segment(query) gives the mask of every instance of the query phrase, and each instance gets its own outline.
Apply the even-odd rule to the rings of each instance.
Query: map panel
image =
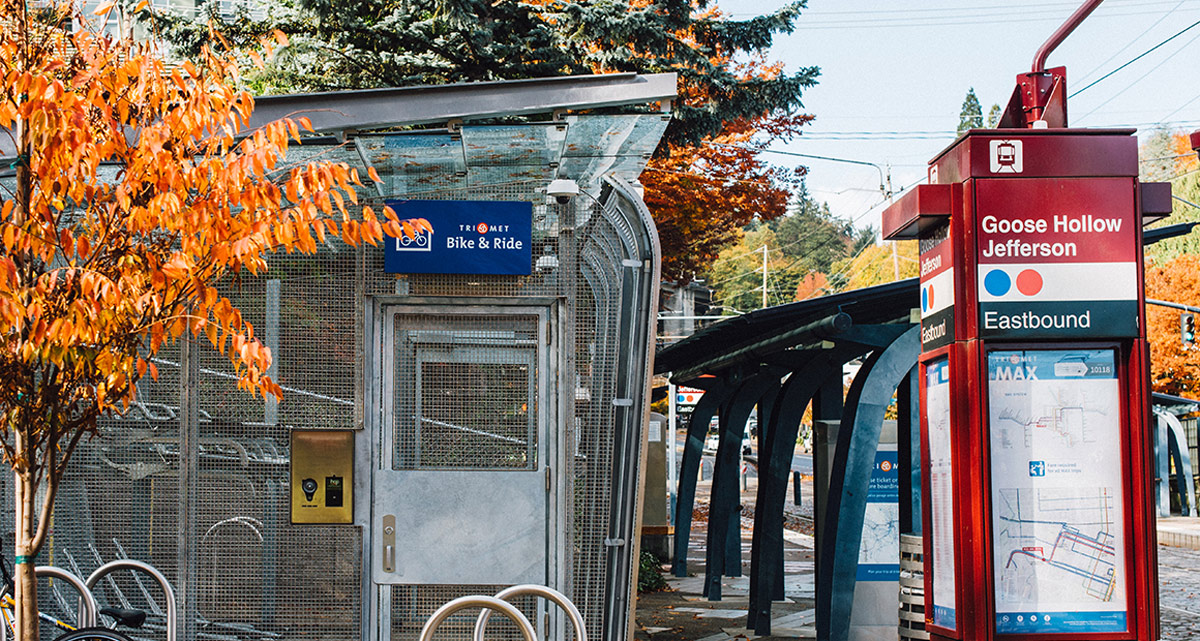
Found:
[[[1125,565],[1119,389],[1113,349],[991,351],[988,355],[989,436],[991,453],[993,551],[997,633],[1078,633],[1119,632],[1127,630],[1126,569]]]
[[[948,358],[942,357],[926,364],[925,416],[929,451],[929,494],[931,519],[932,605],[934,625],[956,630],[955,556],[954,499],[951,429],[950,378]]]

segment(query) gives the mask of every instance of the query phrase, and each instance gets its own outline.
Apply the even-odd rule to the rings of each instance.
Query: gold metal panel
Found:
[[[292,430],[291,435],[291,523],[296,524],[351,524],[353,520],[353,496],[354,432],[346,430]]]

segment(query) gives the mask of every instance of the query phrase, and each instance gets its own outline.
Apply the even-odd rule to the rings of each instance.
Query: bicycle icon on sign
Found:
[[[433,232],[428,230],[422,230],[410,239],[406,234],[395,239],[395,251],[416,251],[431,252],[433,244]]]

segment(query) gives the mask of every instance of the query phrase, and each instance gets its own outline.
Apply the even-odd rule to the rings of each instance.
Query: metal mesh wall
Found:
[[[570,489],[566,502],[567,592],[586,617],[589,636],[601,638],[605,591],[605,535],[609,526],[613,461],[612,406],[618,337],[614,321],[620,304],[621,234],[595,202],[583,196],[566,205],[547,204],[540,189],[554,173],[553,162],[514,147],[500,155],[453,156],[404,172],[408,146],[436,144],[403,137],[361,141],[360,150],[385,176],[384,190],[401,197],[456,200],[521,200],[534,202],[532,270],[528,277],[385,274],[381,247],[351,248],[334,241],[314,256],[274,256],[267,276],[228,283],[224,290],[274,352],[274,377],[286,391],[278,405],[238,390],[226,359],[202,341],[199,382],[200,436],[197,447],[196,524],[190,533],[180,532],[180,369],[178,345],[157,357],[159,378],[141,383],[138,403],[124,416],[103,418],[100,434],[81,445],[57,501],[53,535],[40,559],[86,576],[104,562],[123,557],[146,561],[176,581],[179,550],[185,550],[196,584],[192,609],[199,639],[358,639],[363,633],[363,542],[358,526],[292,526],[289,521],[289,431],[297,429],[360,429],[363,421],[364,353],[363,303],[372,295],[561,297],[569,301],[563,350],[568,410],[557,440],[568,450]],[[397,424],[396,466],[513,468],[534,465],[536,406],[520,407],[534,373],[518,358],[498,357],[494,363],[468,365],[437,358],[438,338],[426,317],[401,330],[427,333],[419,338],[433,356],[423,360],[414,350],[411,373],[462,388],[459,396],[415,398],[429,417],[456,415],[457,426]],[[411,640],[434,609],[460,594],[494,593],[505,586],[396,586],[392,592],[392,639]],[[122,572],[102,583],[98,596],[104,603],[150,610],[151,622],[138,638],[163,639],[164,599],[151,579]],[[464,322],[458,329],[481,340],[512,344],[529,339],[528,319],[508,317],[501,323]],[[486,419],[460,424],[469,395],[485,388],[499,391]],[[75,599],[64,586],[45,586],[44,611],[73,618]],[[448,621],[438,638],[468,639],[472,614]],[[11,543],[12,505],[10,481],[0,475],[4,532]],[[531,135],[569,149],[563,127],[546,127]],[[516,639],[516,629],[496,616],[488,634]],[[361,165],[358,151],[306,150]],[[643,157],[615,157],[595,167],[638,166]],[[470,134],[480,141],[511,134],[483,131]],[[468,451],[479,457],[466,462],[449,454]],[[484,427],[503,439],[471,433]],[[562,162],[586,163],[582,155]]]
[[[179,586],[178,549],[186,549],[196,586],[192,610],[199,639],[354,638],[360,634],[362,543],[357,526],[290,526],[288,431],[292,429],[354,429],[356,388],[361,356],[355,288],[345,286],[354,280],[358,263],[354,248],[338,247],[310,257],[287,257],[273,261],[269,277],[232,284],[223,289],[275,352],[274,376],[285,388],[283,403],[266,402],[238,389],[226,358],[204,344],[199,351],[200,436],[197,448],[196,525],[187,536],[180,532],[179,444],[180,374],[178,347],[158,355],[159,380],[141,383],[138,402],[126,416],[105,418],[99,436],[82,445],[57,501],[54,534],[48,545],[49,561],[85,577],[103,562],[126,557],[150,562]],[[122,572],[103,582],[97,594],[102,603],[145,609],[152,614],[150,627],[138,636],[163,639],[165,600],[152,579]],[[44,610],[74,620],[74,595],[47,603]],[[71,592],[61,585],[49,594]]]

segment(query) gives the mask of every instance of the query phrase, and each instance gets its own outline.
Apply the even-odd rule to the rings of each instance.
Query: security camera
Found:
[[[558,204],[565,204],[580,193],[578,184],[573,180],[560,178],[551,181],[547,188],[547,195],[554,198]]]

